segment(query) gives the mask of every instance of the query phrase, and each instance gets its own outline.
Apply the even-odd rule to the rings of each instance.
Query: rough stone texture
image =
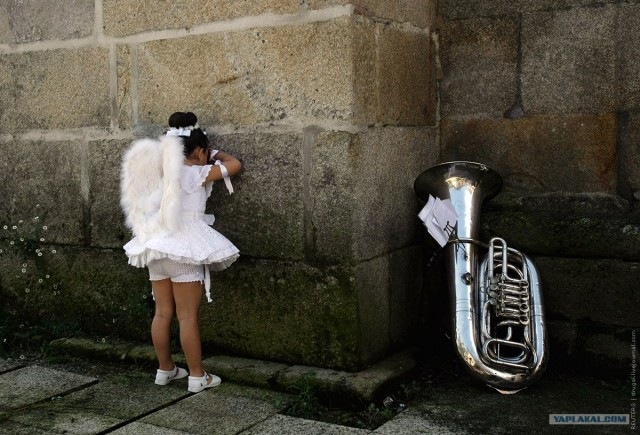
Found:
[[[477,18],[454,21],[446,21],[443,25],[440,36],[440,53],[442,68],[441,95],[441,112],[443,117],[470,114],[499,117],[515,102],[516,94],[517,21],[510,17],[502,18]]]
[[[617,24],[616,29],[616,64],[617,72],[616,76],[617,108],[623,110],[640,109],[640,66],[637,61],[640,56],[640,41],[631,35],[637,35],[640,31],[640,5],[635,4],[633,5],[625,5],[618,8]]]
[[[137,422],[133,422],[125,426],[114,431],[108,432],[117,435],[184,435],[184,432],[149,424]]]
[[[204,304],[201,312],[202,338],[206,347],[214,344],[217,348],[228,349],[231,353],[278,361],[291,361],[319,366],[350,367],[354,368],[363,363],[359,348],[358,316],[355,295],[355,280],[352,272],[344,267],[318,269],[303,264],[262,260],[242,259],[227,270],[212,275],[212,293],[214,301],[212,305]]]
[[[389,255],[390,294],[389,298],[390,338],[392,346],[404,346],[420,333],[417,330],[421,322],[421,317],[425,315],[422,309],[423,305],[423,279],[425,264],[422,246],[414,246],[409,248],[393,252]]]
[[[0,133],[7,132],[41,129],[74,128],[87,126],[108,127],[110,122],[109,77],[109,50],[102,48],[83,48],[81,49],[64,49],[0,55]]]
[[[274,415],[268,419],[259,423],[243,433],[243,435],[298,435],[303,433],[306,435],[365,435],[371,433],[367,430],[310,420],[282,415]]]
[[[203,367],[219,376],[224,380],[230,378],[235,382],[244,385],[250,385],[269,389],[280,372],[286,369],[288,365],[264,361],[220,355],[208,358],[203,361]]]
[[[316,254],[319,258],[332,259],[348,258],[367,259],[410,245],[416,236],[418,225],[416,217],[418,210],[418,202],[413,190],[413,183],[417,175],[436,162],[438,149],[435,144],[435,131],[428,128],[375,128],[354,136],[344,133],[325,132],[319,135],[314,146],[313,169],[311,184],[314,201],[313,221]]]
[[[0,378],[0,411],[5,411],[48,398],[54,395],[61,395],[82,386],[86,386],[95,382],[95,379],[84,376],[76,375],[65,373],[44,367],[31,366],[3,374]]]
[[[7,0],[0,7],[0,43],[17,44],[49,40],[61,40],[86,37],[92,35],[94,19],[94,0],[51,0],[47,2],[46,7],[36,0]]]
[[[388,125],[435,125],[436,105],[434,71],[430,35],[426,33],[414,33],[404,32],[390,26],[380,26],[377,31],[377,54],[378,111],[376,122]]]
[[[586,339],[583,345],[583,351],[594,354],[601,358],[603,357],[625,363],[627,367],[632,363],[631,340],[621,340],[609,334],[594,334]]]
[[[349,17],[327,22],[303,25],[259,29],[241,32],[231,32],[151,42],[137,46],[138,78],[139,115],[140,121],[165,124],[169,113],[165,112],[167,107],[190,107],[197,113],[204,114],[201,120],[203,125],[225,124],[250,125],[280,121],[307,120],[311,123],[321,120],[350,120],[355,114],[353,84],[355,80],[352,59],[354,55],[353,32],[369,30],[366,26],[355,24]],[[309,59],[305,62],[292,62],[292,59]],[[183,86],[174,86],[179,81]]]
[[[541,210],[513,209],[488,210],[483,213],[483,229],[491,236],[498,236],[504,238],[508,244],[529,254],[564,257],[580,257],[587,258],[597,256],[601,258],[614,258],[640,261],[640,215],[636,213],[599,214],[590,213],[588,205],[576,213],[570,213],[562,208],[568,201],[549,199]]]
[[[640,112],[622,113],[618,115],[618,183],[617,190],[620,195],[631,201],[636,201],[640,200]]]
[[[260,258],[302,259],[304,254],[303,217],[304,204],[302,196],[302,136],[298,134],[254,134],[228,135],[217,139],[215,147],[229,152],[238,157],[243,163],[243,169],[233,180],[235,194],[230,196],[223,183],[216,183],[208,203],[209,211],[216,216],[215,228],[231,240],[240,250],[242,254]]]
[[[373,431],[371,435],[411,435],[424,433],[425,434],[450,435],[464,435],[472,432],[461,431],[458,427],[454,428],[449,428],[443,424],[436,424],[429,419],[412,409],[409,409],[385,424]]]
[[[205,394],[198,394],[181,401],[171,407],[160,410],[140,420],[141,423],[149,424],[179,430],[193,434],[210,434],[213,427],[216,433],[233,435],[262,421],[277,413],[280,409],[266,401],[254,398],[221,394],[228,386],[224,383],[221,386],[209,391]]]
[[[131,144],[132,140],[104,140],[102,141],[89,142],[88,155],[89,186],[90,192],[91,234],[90,238],[92,246],[115,248],[121,248],[129,240],[130,234],[124,223],[125,219],[120,206],[120,170],[123,154]]]
[[[35,419],[33,410],[28,408],[21,412],[14,413],[11,417],[12,421],[35,426],[42,429],[51,429],[58,430],[62,433],[99,433],[161,407],[165,406],[189,394],[184,387],[172,383],[163,388],[153,388],[149,386],[153,379],[148,373],[125,373],[111,378],[106,382],[101,382],[68,395],[64,399],[51,401],[38,409],[39,418]],[[126,388],[127,394],[122,394],[122,389]],[[82,410],[79,416],[78,409]]]
[[[265,14],[293,14],[301,11],[301,2],[297,0],[246,0],[230,2],[223,0],[184,0],[174,1],[169,5],[163,0],[104,0],[104,23],[105,33],[112,36],[121,36],[156,30],[183,28],[189,28],[202,24],[212,22]]]
[[[557,10],[561,11],[575,7],[588,6],[592,6],[597,9],[600,5],[618,3],[618,0],[606,0],[599,2],[594,2],[591,0],[540,0],[536,1],[524,0],[449,0],[438,2],[438,12],[446,18],[455,19],[482,16],[500,17],[506,15],[514,15],[521,12],[528,13],[526,12]]]
[[[47,245],[40,258],[34,254],[24,255],[9,248],[8,242],[2,242],[0,258],[3,272],[0,283],[0,300],[13,302],[3,302],[3,308],[10,318],[20,319],[26,328],[37,327],[44,328],[55,337],[68,334],[77,334],[80,330],[106,341],[118,337],[122,339],[132,338],[146,341],[152,315],[151,298],[151,288],[146,270],[133,268],[127,265],[126,255],[120,250],[85,249],[69,246]]]
[[[116,45],[116,74],[117,78],[116,109],[116,113],[113,114],[119,128],[130,130],[134,128],[134,89],[133,85],[135,72],[132,67],[132,49],[130,45]]]
[[[534,261],[539,270],[545,299],[545,310],[548,314],[571,320],[587,319],[604,324],[636,327],[640,326],[640,318],[637,314],[637,308],[640,303],[640,288],[637,284],[640,274],[640,264],[616,260],[600,260],[569,258],[535,257]]]
[[[578,8],[565,11],[541,12],[524,15],[522,27],[523,60],[522,69],[522,93],[525,110],[528,114],[553,113],[606,113],[615,111],[614,77],[616,73],[615,69],[614,28],[617,14],[615,6],[607,6],[600,8]]]
[[[444,161],[457,160],[469,160],[481,162],[498,171],[503,178],[505,187],[527,192],[548,192],[555,191],[578,192],[614,192],[616,181],[616,125],[614,114],[597,115],[539,116],[515,120],[474,119],[462,120],[443,119],[442,124],[442,153]]]
[[[357,289],[358,308],[360,335],[360,352],[365,355],[372,355],[377,359],[383,356],[391,341],[390,320],[390,280],[389,259],[386,255],[358,264],[355,269],[355,273]]]
[[[3,200],[0,206],[0,237],[8,243],[15,242],[10,246],[15,250],[23,250],[25,255],[36,256],[35,249],[51,243],[64,243],[81,244],[85,237],[85,225],[84,214],[87,204],[82,192],[81,176],[83,156],[86,152],[86,145],[81,141],[63,141],[55,142],[14,140],[7,142],[0,142],[0,152],[3,157],[0,161],[0,183],[3,187]],[[46,181],[39,177],[46,176]]]
[[[435,18],[434,2],[419,0],[407,0],[400,2],[396,1],[378,0],[306,0],[309,9],[319,9],[335,5],[350,4],[355,7],[355,12],[365,16],[385,19],[402,23],[408,22],[422,28],[429,26]]]

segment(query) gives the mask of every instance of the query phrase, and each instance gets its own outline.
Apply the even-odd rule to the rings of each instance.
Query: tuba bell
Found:
[[[418,176],[414,184],[415,194],[426,203],[431,194],[441,200],[450,200],[457,215],[456,224],[452,227],[445,251],[448,274],[448,284],[451,301],[451,332],[456,352],[472,375],[504,394],[512,394],[528,386],[540,377],[546,368],[548,357],[546,329],[538,271],[532,261],[524,254],[508,246],[503,239],[493,238],[486,244],[478,240],[480,209],[484,200],[497,194],[502,186],[502,179],[497,172],[480,163],[461,161],[455,161],[431,167]],[[481,262],[477,257],[479,249],[486,253]]]

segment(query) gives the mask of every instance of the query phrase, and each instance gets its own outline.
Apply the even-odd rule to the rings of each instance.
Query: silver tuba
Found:
[[[446,249],[452,322],[451,329],[457,353],[472,375],[504,394],[512,394],[531,384],[541,376],[545,369],[548,359],[545,321],[538,273],[534,264],[525,254],[508,247],[504,240],[495,237],[487,244],[478,241],[480,209],[484,200],[497,194],[502,186],[502,179],[498,173],[482,164],[463,161],[455,161],[434,166],[419,175],[413,186],[417,196],[426,202],[430,194],[443,200],[450,199],[457,214],[457,223],[453,227]],[[478,265],[477,249],[481,249],[487,253]]]

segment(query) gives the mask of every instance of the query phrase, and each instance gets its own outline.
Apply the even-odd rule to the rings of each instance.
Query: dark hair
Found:
[[[191,135],[188,137],[181,136],[184,146],[184,155],[188,156],[198,147],[207,149],[209,145],[209,141],[205,133],[199,128],[195,128],[191,131]],[[195,114],[191,112],[174,112],[169,118],[169,126],[175,128],[196,126],[197,118]]]

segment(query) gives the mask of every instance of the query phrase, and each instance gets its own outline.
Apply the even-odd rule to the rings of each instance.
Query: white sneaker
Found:
[[[181,379],[187,376],[188,373],[185,369],[174,366],[174,370],[170,371],[166,371],[158,369],[156,375],[155,384],[160,385],[166,385],[170,382],[175,379]]]
[[[220,385],[221,379],[217,376],[204,372],[204,376],[198,377],[189,376],[189,380],[188,391],[194,393],[200,392],[207,388],[211,388]]]

